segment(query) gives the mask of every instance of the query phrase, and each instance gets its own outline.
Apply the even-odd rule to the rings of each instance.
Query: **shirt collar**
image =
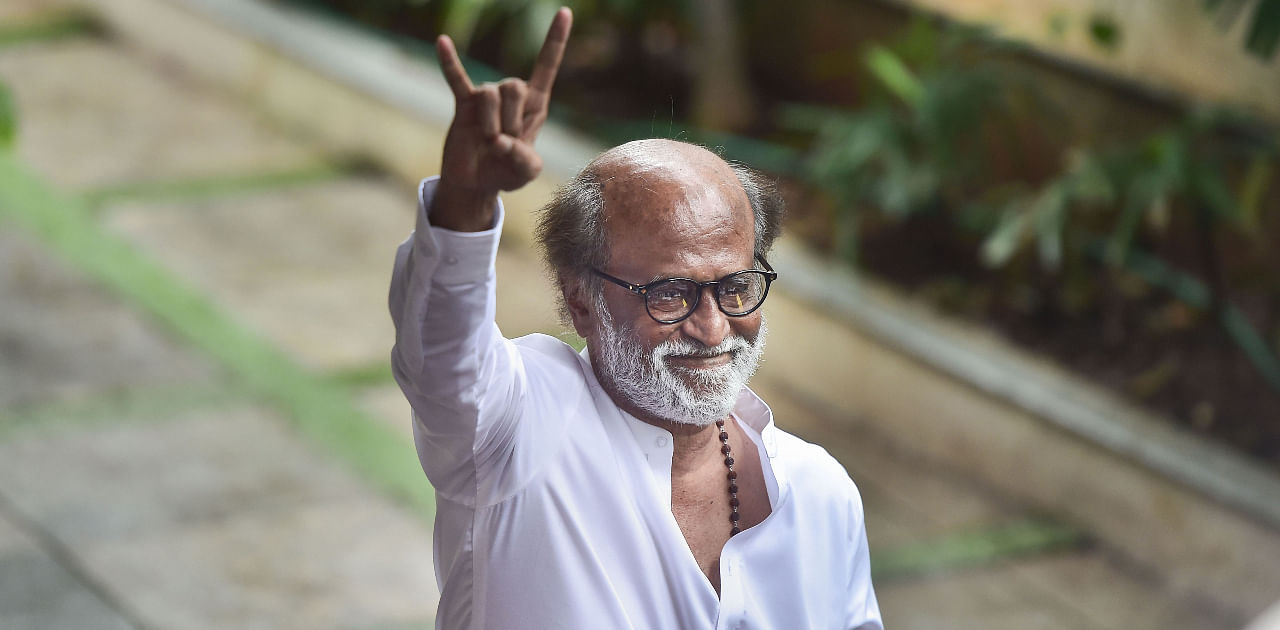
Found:
[[[733,412],[739,420],[745,423],[759,435],[767,456],[772,460],[777,456],[777,430],[771,408],[756,394],[748,387],[744,387],[738,396]],[[670,432],[636,418],[619,407],[618,410],[625,419],[643,450],[648,454],[650,445],[665,447],[670,458]],[[584,347],[579,354],[584,363],[583,370],[589,380],[592,387],[602,389],[591,365],[589,349]],[[667,437],[665,443],[660,438]]]
[[[766,484],[769,488],[771,504],[775,510],[789,495],[788,477],[778,457],[778,432],[771,408],[749,388],[745,387],[739,394],[733,412],[740,422],[745,424],[751,441],[758,441],[769,461],[762,462]],[[599,383],[592,368],[588,349],[584,348],[579,354],[582,362],[582,370],[591,388],[597,391],[597,395],[608,400],[609,405],[627,427],[656,479],[661,480],[668,492],[659,494],[670,508],[670,467],[673,454],[673,440],[669,431],[638,419],[618,406]]]

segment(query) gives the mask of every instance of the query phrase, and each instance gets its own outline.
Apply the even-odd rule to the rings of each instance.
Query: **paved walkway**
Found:
[[[0,628],[429,628],[438,596],[431,567],[431,498],[410,449],[407,408],[385,367],[392,336],[384,298],[392,252],[413,224],[410,185],[344,166],[213,89],[106,38],[88,33],[8,39],[0,48],[0,80],[12,90],[20,113],[20,134],[12,155],[0,164]],[[892,628],[1233,628],[1243,621],[1165,593],[1159,578],[1125,566],[1110,549],[969,479],[964,472],[928,466],[832,411],[840,406],[796,391],[766,364],[755,384],[789,429],[822,443],[847,465],[863,491],[881,605]],[[499,323],[509,335],[559,331],[535,253],[509,243],[500,251]],[[777,297],[770,323],[777,339],[836,325]],[[57,2],[24,0],[0,7],[0,30],[48,19]]]

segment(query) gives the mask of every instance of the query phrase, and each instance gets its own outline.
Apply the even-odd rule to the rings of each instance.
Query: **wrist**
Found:
[[[474,232],[492,229],[495,218],[498,200],[496,191],[483,191],[451,185],[443,176],[437,183],[428,213],[429,223],[434,226],[461,232]]]

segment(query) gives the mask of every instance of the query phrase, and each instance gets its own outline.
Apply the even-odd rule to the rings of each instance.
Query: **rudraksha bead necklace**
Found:
[[[739,509],[738,488],[736,481],[737,475],[734,469],[734,462],[728,440],[729,436],[725,429],[725,420],[717,420],[716,425],[720,432],[719,437],[722,444],[722,453],[725,457],[724,461],[728,471],[727,476],[731,510],[730,519],[732,527],[730,536],[736,535],[741,531],[739,525]]]

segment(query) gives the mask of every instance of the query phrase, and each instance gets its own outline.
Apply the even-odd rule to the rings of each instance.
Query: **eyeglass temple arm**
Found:
[[[592,271],[602,278],[618,285],[637,295],[644,295],[645,291],[644,287],[639,285],[635,285],[608,274],[602,271],[593,268]]]
[[[765,269],[776,277],[777,273],[765,259],[762,254],[756,253],[755,257],[757,261],[759,261]]]

